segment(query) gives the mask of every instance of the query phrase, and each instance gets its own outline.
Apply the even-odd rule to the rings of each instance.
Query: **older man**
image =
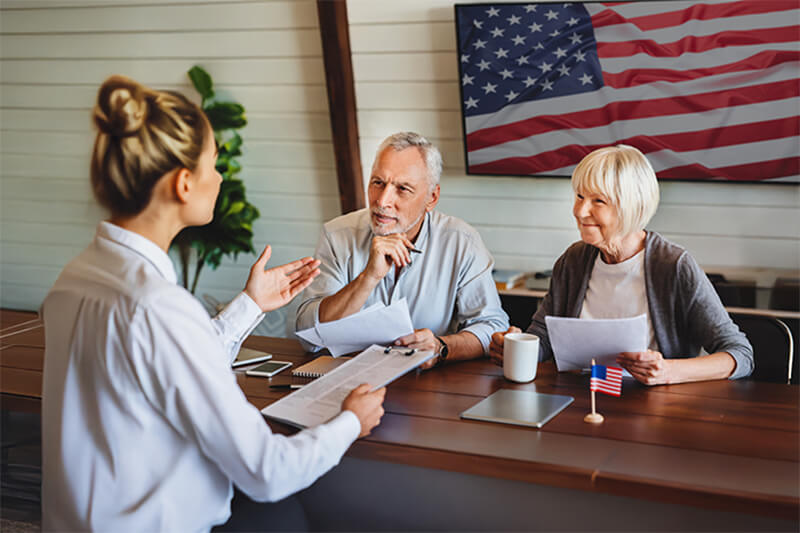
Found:
[[[435,350],[439,356],[426,363],[425,369],[445,361],[475,358],[487,354],[492,332],[508,328],[508,318],[502,307],[491,274],[493,260],[477,232],[464,221],[433,211],[439,200],[442,162],[438,149],[417,133],[403,132],[388,137],[378,148],[368,187],[369,207],[337,218],[324,225],[315,254],[321,262],[321,274],[309,288],[297,312],[296,329],[301,330],[322,322],[332,321],[354,314],[364,307],[380,301],[386,305],[406,297],[415,333],[397,340],[398,344],[415,348]],[[320,348],[306,344],[306,348],[314,350]]]

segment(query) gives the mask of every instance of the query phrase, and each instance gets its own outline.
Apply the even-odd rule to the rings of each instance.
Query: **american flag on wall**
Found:
[[[461,93],[468,173],[481,174],[569,176],[582,157],[596,148],[619,143],[633,145],[645,153],[661,179],[774,181],[800,182],[800,0],[705,1],[671,1],[576,3],[482,4],[456,5]]]

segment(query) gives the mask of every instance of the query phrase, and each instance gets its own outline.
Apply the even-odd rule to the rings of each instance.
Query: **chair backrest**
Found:
[[[793,353],[794,349],[791,331],[785,323],[778,318],[756,314],[734,312],[729,315],[747,337],[753,347],[755,367],[751,376],[753,380],[787,384],[791,381]]]

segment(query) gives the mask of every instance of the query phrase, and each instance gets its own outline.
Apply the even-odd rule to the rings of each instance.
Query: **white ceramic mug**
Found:
[[[524,333],[509,333],[504,336],[503,365],[503,372],[505,377],[509,380],[522,383],[532,381],[536,375],[538,363],[539,343],[539,337],[535,335]]]

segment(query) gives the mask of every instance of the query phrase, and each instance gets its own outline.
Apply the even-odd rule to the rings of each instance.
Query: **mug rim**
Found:
[[[533,334],[521,332],[512,332],[505,335],[504,339],[508,339],[516,341],[529,342],[538,341],[539,337]]]

